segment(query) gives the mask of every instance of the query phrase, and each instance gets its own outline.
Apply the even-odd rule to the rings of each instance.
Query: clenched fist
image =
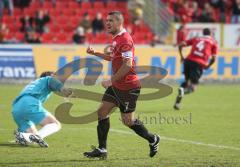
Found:
[[[88,54],[94,55],[95,52],[93,48],[89,46],[88,47],[86,51]]]

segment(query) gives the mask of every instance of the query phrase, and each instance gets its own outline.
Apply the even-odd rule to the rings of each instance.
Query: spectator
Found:
[[[232,15],[231,22],[234,23],[239,23],[240,21],[240,0],[235,0],[233,4]]]
[[[108,1],[108,0],[97,0],[99,1],[103,2],[103,3],[106,8]],[[93,7],[94,5],[93,6],[94,3],[96,0],[89,0],[89,1],[92,5]],[[80,0],[76,0],[78,1]]]
[[[48,11],[39,10],[36,15],[35,20],[36,27],[36,31],[41,34],[45,32],[45,27],[46,29],[45,25],[49,22],[50,22],[50,17],[48,13]]]
[[[155,34],[151,42],[150,41],[150,46],[155,47],[156,44],[165,44],[163,40],[160,39],[159,35]]]
[[[22,10],[27,7],[29,7],[29,5],[31,1],[32,0],[14,0],[14,5],[22,9]]]
[[[35,29],[33,28],[34,26],[34,18],[29,16],[30,15],[26,15],[20,18],[21,25],[22,23],[20,30],[20,31],[24,32]]]
[[[12,16],[14,11],[14,7],[13,2],[12,0],[0,0],[0,19],[3,15],[3,11],[5,6],[8,8],[9,14],[10,15]]]
[[[5,23],[0,23],[0,43],[5,43],[6,41],[5,37],[6,37],[7,34],[8,36],[9,30],[6,25]]]
[[[95,18],[92,22],[92,26],[93,32],[95,35],[97,33],[101,33],[104,29],[104,22],[102,18],[102,14],[101,13],[97,13]]]
[[[84,13],[84,16],[82,20],[79,25],[80,26],[84,28],[85,33],[90,33],[92,31],[91,27],[92,27],[90,18],[88,13],[86,13],[88,12]]]
[[[231,21],[231,17],[230,19],[227,18],[230,18],[226,16],[230,16],[232,15],[232,11],[233,5],[234,2],[229,0],[222,0],[221,7],[220,6],[221,17],[221,21],[224,22],[229,22]]]
[[[145,4],[146,3],[142,0],[130,0],[128,3],[128,9],[130,10],[132,18],[132,22],[134,23],[136,21],[142,20],[143,16],[143,7]]]
[[[176,40],[178,46],[181,42],[182,42],[186,40],[187,31],[185,25],[183,25],[185,24],[181,25],[177,31],[177,33]]]
[[[25,37],[25,42],[28,43],[34,44],[41,43],[41,42],[39,38],[35,32],[34,30],[30,31],[27,31]]]
[[[211,7],[209,3],[205,3],[204,6],[204,8],[201,15],[199,17],[199,21],[202,22],[207,22],[205,23],[211,22],[215,22],[214,16],[214,12],[212,7]]]
[[[2,0],[0,0],[0,19],[3,15],[4,5],[4,1]]]
[[[171,1],[169,4],[172,6],[174,14],[174,20],[175,22],[179,22],[181,19],[181,17],[178,13],[178,11],[182,8],[183,0],[179,0],[177,1],[173,1],[171,5]]]
[[[75,33],[72,38],[74,43],[77,44],[82,44],[86,41],[85,40],[84,28],[80,26],[76,29]]]
[[[190,3],[189,1],[185,1],[183,4],[183,6],[179,8],[178,13],[178,14],[180,17],[180,21],[184,23],[187,23],[192,21],[192,12],[190,7]]]
[[[53,6],[56,6],[56,0],[51,0]],[[45,0],[40,0],[41,5],[43,5],[45,2]]]
[[[199,7],[197,2],[192,2],[192,6],[191,11],[192,15],[191,13],[191,18],[192,22],[198,22],[198,19],[202,11],[201,10]]]

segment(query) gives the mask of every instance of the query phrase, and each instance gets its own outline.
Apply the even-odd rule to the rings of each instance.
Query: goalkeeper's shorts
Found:
[[[13,104],[12,113],[14,120],[18,126],[18,131],[21,132],[27,132],[25,131],[34,125],[37,125],[41,123],[47,116],[49,112],[44,108],[39,100],[32,96],[28,95],[25,95],[20,98]]]

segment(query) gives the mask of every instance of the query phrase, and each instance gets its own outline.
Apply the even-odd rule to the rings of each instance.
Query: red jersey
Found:
[[[186,30],[180,29],[182,30],[178,30],[177,33],[177,44],[179,44],[184,41],[186,40]]]
[[[192,46],[191,52],[190,53],[186,59],[196,62],[202,66],[203,68],[207,66],[208,64],[209,59],[212,55],[216,55],[218,50],[217,43],[212,37],[208,36],[202,36],[204,37],[199,37],[193,38],[189,40],[185,41],[187,45],[188,46]]]
[[[118,70],[119,70],[122,65],[124,57],[125,58],[131,58],[132,60],[132,67],[128,73],[123,77],[119,80],[114,82],[112,86],[118,88],[116,89],[124,90],[128,90],[140,87],[140,82],[136,73],[135,67],[134,52],[134,44],[132,39],[129,33],[124,29],[121,32],[114,37],[113,36],[112,51],[112,71],[114,75]]]

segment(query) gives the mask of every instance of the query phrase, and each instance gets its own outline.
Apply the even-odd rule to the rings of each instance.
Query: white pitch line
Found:
[[[221,145],[211,144],[195,141],[181,139],[173,138],[163,136],[159,136],[161,137],[161,139],[168,141],[173,141],[183,143],[191,144],[195,145],[199,145],[209,147],[211,147],[223,149],[235,150],[240,151],[240,148],[236,147]],[[110,129],[110,131],[122,134],[135,135],[134,133],[126,131],[115,129]]]
[[[197,145],[208,147],[218,148],[220,149],[224,149],[240,151],[240,148],[231,146],[220,145],[207,143],[203,143],[203,142],[187,140],[174,138],[164,136],[160,136],[161,138],[161,140],[172,141],[182,143]],[[131,135],[136,135],[135,133],[127,131],[116,129],[110,129],[111,132],[115,132],[115,133]],[[80,128],[67,128],[69,131],[69,129],[74,130],[82,130],[80,129],[90,130],[92,131],[96,129],[90,128],[82,128],[78,127]],[[8,131],[11,129],[1,129],[0,127],[0,131]]]

